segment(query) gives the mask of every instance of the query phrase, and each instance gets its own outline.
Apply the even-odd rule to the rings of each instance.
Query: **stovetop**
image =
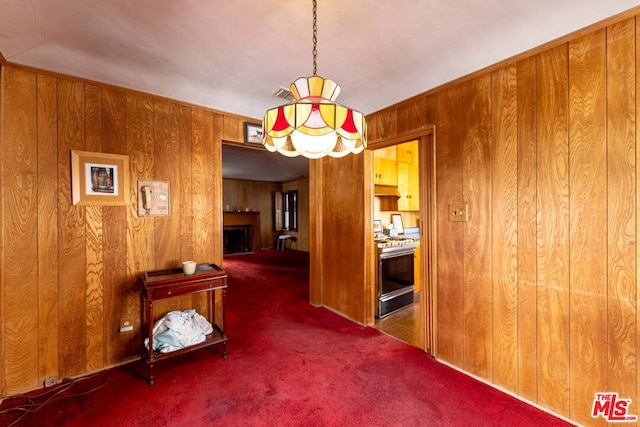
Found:
[[[374,240],[378,249],[395,248],[401,249],[402,248],[415,248],[418,242],[414,239],[409,237],[400,236],[396,237],[383,236],[381,237],[375,237]]]

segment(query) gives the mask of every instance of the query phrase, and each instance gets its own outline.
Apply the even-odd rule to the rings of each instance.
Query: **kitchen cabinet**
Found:
[[[418,140],[408,142],[397,145],[397,153],[396,155],[398,163],[406,163],[414,165],[418,165],[419,160],[418,151]]]
[[[419,188],[419,165],[397,162],[398,176],[398,192],[400,193],[400,197],[398,200],[398,211],[420,211]]]
[[[396,161],[385,158],[374,157],[374,184],[379,185],[394,186],[398,186],[398,174],[397,163]]]
[[[391,146],[380,149],[374,150],[374,184],[379,185],[396,186],[398,185],[397,162],[397,150],[395,146]]]
[[[379,158],[383,158],[395,161],[397,161],[397,150],[396,146],[392,145],[394,146],[389,146],[384,148],[376,149],[374,152],[374,156]]]

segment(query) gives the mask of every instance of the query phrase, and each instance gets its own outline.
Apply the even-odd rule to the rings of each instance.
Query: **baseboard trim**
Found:
[[[514,398],[521,401],[542,411],[550,414],[575,426],[581,426],[577,422],[555,412],[538,404],[520,396],[509,390],[496,385],[482,378],[468,372],[460,368],[445,361],[435,358],[437,362],[449,367],[459,372],[472,378],[489,386]]]

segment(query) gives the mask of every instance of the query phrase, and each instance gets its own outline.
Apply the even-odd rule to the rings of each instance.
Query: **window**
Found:
[[[285,192],[278,192],[274,193],[274,231],[285,229],[291,231],[298,231],[298,190],[292,190]]]

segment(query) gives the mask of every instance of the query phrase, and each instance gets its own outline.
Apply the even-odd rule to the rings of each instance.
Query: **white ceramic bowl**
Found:
[[[183,267],[183,271],[185,275],[190,275],[194,274],[196,269],[196,265],[197,265],[195,261],[185,261],[182,263]]]

